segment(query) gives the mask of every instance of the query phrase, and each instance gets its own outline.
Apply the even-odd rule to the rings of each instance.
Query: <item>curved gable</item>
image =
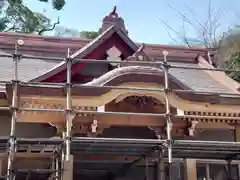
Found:
[[[85,84],[86,85],[96,85],[117,86],[121,84],[128,83],[150,83],[159,84],[164,86],[164,73],[162,69],[152,67],[140,66],[129,66],[125,67],[117,68],[90,82]],[[188,90],[191,89],[181,82],[176,78],[169,74],[169,85],[171,89],[183,89]]]
[[[96,38],[74,53],[70,56],[73,59],[104,59],[104,56],[107,50],[114,46],[118,48],[122,53],[125,57],[131,56],[134,52],[138,50],[138,46],[120,29],[118,27],[112,26],[109,28],[104,32]],[[58,82],[62,82],[65,80],[66,76],[66,64],[67,63],[63,62],[50,71],[44,73],[44,74],[37,78],[32,80],[33,81],[37,81]],[[73,75],[80,71],[85,67],[87,63],[85,62],[77,62],[72,65],[72,75]]]

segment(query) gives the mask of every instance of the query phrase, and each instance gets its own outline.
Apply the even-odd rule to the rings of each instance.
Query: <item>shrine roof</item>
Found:
[[[16,41],[20,39],[25,43],[17,49],[23,55],[29,55],[33,58],[22,58],[19,64],[19,74],[20,80],[25,82],[33,80],[42,81],[43,78],[38,78],[47,74],[52,76],[63,71],[65,67],[64,58],[66,58],[67,53],[67,49],[70,49],[70,55],[74,56],[74,58],[85,58],[104,43],[106,46],[104,51],[118,43],[124,44],[125,51],[131,49],[127,53],[126,59],[136,52],[141,45],[132,41],[128,35],[128,32],[125,27],[123,19],[116,13],[116,7],[112,12],[103,19],[103,24],[99,31],[100,35],[93,40],[88,40],[80,38],[58,37],[31,35],[19,33],[12,33],[0,32],[0,81],[9,81],[13,79],[14,75],[13,61],[11,57],[3,57],[1,54],[9,54],[13,53]],[[189,89],[197,91],[214,92],[228,92],[237,93],[239,92],[235,89],[240,86],[238,83],[229,78],[223,73],[219,74],[219,72],[208,72],[204,70],[172,68],[170,70],[171,76],[177,79],[182,84]],[[145,44],[141,50],[151,60],[163,60],[163,51],[168,51],[168,60],[171,65],[198,68],[202,67],[207,68],[215,68],[207,62],[208,52],[212,52],[212,49],[200,48],[191,48],[183,46]],[[110,42],[105,39],[110,39],[117,34],[111,45],[106,45],[106,44]],[[90,55],[87,59],[93,58]],[[50,78],[47,75],[46,78]]]
[[[192,89],[196,91],[215,92],[232,92],[231,90],[212,77],[204,71],[191,69],[186,69],[174,68],[170,70],[170,74],[183,84]],[[19,62],[19,80],[26,82],[38,77],[45,72],[55,68],[62,62],[56,60],[54,61],[50,61],[38,59],[23,59]],[[0,62],[1,64],[0,69],[0,73],[1,81],[11,81],[14,76],[14,65],[11,57],[0,57]],[[197,67],[201,67],[196,63],[169,62],[170,64],[175,66],[194,67],[199,68]],[[0,55],[4,53],[0,52]]]
[[[24,53],[39,56],[45,56],[62,57],[66,57],[67,48],[69,48],[72,53],[82,48],[89,43],[91,40],[84,39],[80,37],[63,37],[47,36],[33,35],[20,33],[0,32],[0,49],[11,53],[13,52],[14,46],[17,40],[20,39],[24,41],[24,46],[20,48]],[[207,53],[212,49],[200,48],[196,48],[184,46],[171,45],[151,44],[145,43],[144,52],[153,59],[162,57],[162,51],[165,50],[169,51],[169,56],[175,57],[175,61],[186,62],[193,62],[196,56],[200,54],[200,55],[207,56]],[[134,42],[139,46],[142,44],[139,42]]]
[[[186,85],[193,90],[201,92],[202,91],[210,92],[221,93],[231,92],[231,90],[213,78],[206,72],[202,70],[188,69],[183,69],[177,68],[179,69],[170,69],[170,74],[176,78],[181,82]],[[169,64],[176,66],[187,67],[199,68],[201,67],[197,64],[189,63],[183,63],[173,62]]]

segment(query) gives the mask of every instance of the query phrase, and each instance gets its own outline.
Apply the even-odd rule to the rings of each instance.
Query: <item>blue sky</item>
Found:
[[[164,44],[169,44],[173,43],[166,30],[165,26],[159,19],[163,20],[169,24],[174,29],[179,32],[182,30],[182,22],[175,11],[172,9],[177,9],[178,11],[187,15],[191,20],[197,19],[201,22],[205,22],[208,15],[208,8],[209,0],[137,0],[66,0],[66,5],[62,11],[56,11],[52,9],[51,3],[48,4],[44,3],[40,3],[36,0],[25,0],[26,4],[35,11],[43,12],[54,21],[59,15],[60,17],[61,26],[78,29],[79,31],[84,30],[93,30],[97,31],[101,25],[103,17],[111,11],[114,5],[116,5],[118,14],[124,19],[129,32],[130,37],[135,41],[140,42]],[[220,9],[222,13],[220,21],[221,21],[221,31],[226,30],[226,27],[235,25],[239,22],[240,24],[240,0],[211,0],[212,11]],[[193,38],[196,36],[196,31],[192,28],[186,25],[186,32],[188,37]],[[186,7],[189,8],[195,12],[195,19]]]

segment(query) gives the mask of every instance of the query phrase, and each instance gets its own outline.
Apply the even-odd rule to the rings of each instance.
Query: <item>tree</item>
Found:
[[[57,26],[54,30],[54,36],[69,37],[79,37],[79,30],[72,28],[68,28],[60,26]]]
[[[45,33],[43,32],[52,31],[56,26],[56,25],[60,23],[59,18],[58,18],[56,22],[52,24],[50,19],[45,16],[42,14],[37,12],[33,12],[33,11],[23,4],[23,0],[8,0],[3,4],[1,5],[0,10],[0,31],[8,32],[11,31],[16,32],[31,33],[35,33],[41,35]],[[54,9],[61,10],[65,4],[65,0],[52,0],[52,4]],[[48,0],[39,0],[37,1],[44,2],[48,2]]]
[[[65,0],[50,0],[52,1],[52,5],[54,9],[59,10],[60,10],[64,7],[65,3]],[[48,3],[50,1],[48,0],[39,0],[40,2],[44,2]]]
[[[225,33],[225,35],[223,39],[219,42],[219,47],[217,50],[217,52],[214,58],[216,63],[217,67],[221,67],[226,68],[232,70],[240,70],[240,28],[237,26],[233,28],[227,33]],[[239,82],[240,82],[240,72],[226,72],[231,78]]]
[[[96,38],[99,34],[98,32],[94,31],[81,31],[80,33],[80,37],[81,37],[91,40]]]
[[[240,70],[240,52],[236,52],[238,53],[233,54],[230,59],[231,60],[227,61],[227,68],[230,69],[234,69],[232,70],[236,69]],[[240,71],[238,72],[227,72],[227,73],[230,77],[236,81],[240,82]]]
[[[211,0],[209,0],[207,18],[205,21],[199,21],[197,16],[193,9],[192,9],[186,5],[185,6],[189,13],[193,18],[193,19],[179,11],[176,10],[170,6],[170,7],[180,18],[182,22],[182,28],[181,32],[179,32],[173,28],[163,20],[161,21],[165,26],[168,33],[170,37],[175,43],[181,42],[189,47],[196,46],[201,46],[207,48],[215,49],[216,53],[213,60],[214,64],[213,65],[217,67],[222,67],[227,68],[233,70],[239,70],[240,66],[240,27],[228,28],[224,33],[221,26],[221,17],[224,11],[219,8],[216,9],[216,7],[212,8],[211,4]],[[239,82],[240,82],[240,72],[226,72],[230,77]],[[188,38],[186,30],[186,26],[191,28],[195,30],[196,34],[195,38]]]
[[[57,28],[56,26],[55,32],[55,36],[59,36],[72,37],[79,37],[90,40],[95,39],[99,34],[98,32],[94,31],[80,31],[79,33],[79,30],[71,28],[67,28],[59,26]]]
[[[164,24],[167,31],[172,40],[176,43],[183,43],[189,47],[196,46],[202,46],[208,48],[218,48],[219,44],[219,43],[223,37],[224,38],[225,33],[221,34],[222,33],[221,28],[221,18],[223,14],[224,11],[221,9],[216,7],[212,8],[211,4],[211,0],[208,1],[207,14],[207,18],[204,20],[200,21],[198,16],[196,12],[186,4],[184,5],[186,9],[186,13],[183,13],[177,10],[171,6],[169,4],[169,8],[175,12],[182,22],[182,26],[180,31],[175,30],[174,28],[163,20],[160,19],[163,24]],[[195,33],[195,37],[189,37],[186,29],[191,29],[196,32]]]

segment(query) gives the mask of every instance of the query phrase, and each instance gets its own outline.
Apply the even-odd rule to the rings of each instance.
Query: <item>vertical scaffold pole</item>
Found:
[[[165,180],[165,176],[164,163],[164,148],[161,146],[157,151],[157,180]],[[157,135],[158,140],[161,140],[162,139],[160,134]]]
[[[164,62],[162,67],[163,67],[164,74],[165,86],[165,106],[166,110],[167,128],[167,134],[168,154],[169,172],[169,179],[172,180],[171,175],[172,177],[172,139],[171,135],[172,125],[171,116],[169,100],[169,91],[170,93],[169,86],[169,81],[168,74],[169,66],[167,61],[167,57],[168,53],[167,51],[163,51],[164,58]]]
[[[145,157],[145,180],[146,180],[150,179],[148,178],[149,174],[149,170],[148,167],[149,169],[148,162],[148,157]]]
[[[65,154],[65,145],[66,147],[65,143],[61,145],[61,159],[60,168],[61,172],[60,179],[63,180],[63,172],[64,168]],[[62,134],[62,138],[65,139],[66,134],[64,131]]]
[[[66,60],[66,86],[67,90],[66,99],[66,127],[65,142],[66,144],[65,158],[66,162],[67,160],[68,162],[71,151],[70,153],[71,147],[70,149],[71,139],[71,135],[72,119],[73,119],[72,115],[71,98],[71,72],[72,58],[70,56],[70,49],[68,49],[68,54]]]
[[[19,82],[18,71],[19,66],[18,64],[22,55],[18,54],[18,45],[22,45],[18,43],[20,42],[16,42],[15,47],[14,54],[13,52],[14,70],[14,78],[12,82],[13,88],[12,102],[11,107],[12,111],[11,126],[10,132],[9,147],[8,159],[7,174],[7,180],[13,180],[15,175],[13,173],[13,164],[14,156],[16,149],[16,139],[15,135],[16,127],[17,116],[18,106],[18,97]]]
[[[55,168],[54,180],[60,180],[60,175],[59,174],[60,170],[59,163],[59,152],[55,152],[54,155],[54,170]]]

